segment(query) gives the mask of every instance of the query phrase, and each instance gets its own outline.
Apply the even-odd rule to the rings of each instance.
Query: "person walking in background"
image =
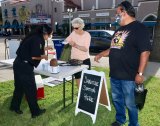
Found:
[[[31,33],[27,36],[22,41],[16,53],[17,53],[17,56],[13,64],[14,78],[14,84],[15,88],[13,94],[13,96],[10,107],[10,110],[16,112],[17,114],[21,114],[24,113],[20,110],[20,106],[24,93],[25,95],[27,100],[32,116],[32,118],[34,118],[44,113],[45,113],[46,110],[44,109],[40,109],[38,104],[37,101],[37,90],[35,80],[34,72],[32,71],[35,69],[33,68],[38,66],[42,58],[43,59],[48,60],[48,56],[46,55],[44,55],[44,51],[45,41],[46,40],[51,36],[53,31],[52,30],[48,25],[44,25],[43,27],[39,26],[38,30],[37,28],[33,33]],[[51,49],[51,47],[47,47],[46,49]]]
[[[138,110],[135,103],[135,98],[134,93],[136,84],[142,84],[144,80],[143,74],[150,54],[151,46],[149,37],[149,33],[144,25],[137,21],[136,22],[135,15],[135,11],[132,5],[127,1],[122,1],[118,6],[116,10],[116,20],[119,24],[120,26],[115,32],[112,39],[110,49],[104,51],[95,56],[94,60],[98,62],[101,57],[110,55],[109,56],[110,72],[110,76],[111,90],[113,103],[116,111],[116,121],[111,124],[113,126],[120,126],[126,123],[126,115],[125,106],[128,110],[129,122],[129,126],[139,126],[138,119]]]
[[[66,41],[72,46],[71,53],[71,59],[83,60],[83,64],[84,64],[89,66],[89,70],[91,68],[91,64],[90,60],[89,49],[91,38],[90,34],[86,31],[83,30],[84,26],[85,26],[84,21],[80,18],[76,18],[72,20],[72,24],[73,30],[71,34],[66,38]],[[78,88],[79,86],[81,74],[81,72],[79,72],[75,74],[76,84],[77,82]]]

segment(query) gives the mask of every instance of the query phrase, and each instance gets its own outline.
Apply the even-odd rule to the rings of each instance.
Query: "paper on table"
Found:
[[[50,77],[43,79],[43,81],[44,85],[51,86],[51,87],[56,86],[63,83],[63,79],[58,79],[51,77]],[[65,78],[68,82],[69,81],[73,78],[70,76]]]

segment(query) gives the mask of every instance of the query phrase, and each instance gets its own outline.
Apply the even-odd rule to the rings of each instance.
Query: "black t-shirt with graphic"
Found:
[[[44,54],[44,50],[45,42],[43,36],[44,35],[40,35],[36,34],[34,35],[33,35],[29,37],[22,41],[22,42],[19,47],[17,51],[17,57],[21,59],[21,60],[25,60],[30,62],[33,66],[37,67],[39,65],[40,61],[41,60],[32,60],[32,57],[42,57],[40,56]]]
[[[149,37],[149,33],[145,26],[139,22],[137,21],[133,21],[133,22],[127,25],[120,27],[115,33],[112,40],[111,44],[109,57],[110,69],[110,77],[113,78],[124,80],[129,80],[134,81],[135,79],[136,74],[138,71],[139,64],[140,60],[140,54],[145,51],[150,51],[151,47],[151,45]]]

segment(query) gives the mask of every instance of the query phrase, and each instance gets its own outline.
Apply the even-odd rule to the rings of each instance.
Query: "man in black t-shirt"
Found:
[[[116,20],[120,25],[121,27],[115,31],[115,33],[113,36],[111,43],[110,49],[106,50],[95,56],[95,61],[99,62],[98,61],[101,57],[110,55],[109,56],[110,70],[110,74],[111,80],[110,78],[113,103],[116,110],[116,121],[111,125],[114,126],[118,126],[123,125],[126,121],[125,107],[127,107],[128,111],[129,121],[129,126],[139,126],[138,121],[138,110],[135,104],[135,101],[134,92],[136,84],[142,84],[144,80],[143,73],[145,69],[150,53],[151,46],[150,43],[149,38],[149,34],[147,30],[144,25],[139,22],[135,20],[135,11],[132,5],[127,1],[123,1],[122,3],[118,5],[116,12]]]

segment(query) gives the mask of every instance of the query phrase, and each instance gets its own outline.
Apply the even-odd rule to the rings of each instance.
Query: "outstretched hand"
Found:
[[[94,61],[98,62],[99,64],[99,60],[102,58],[101,54],[99,54],[94,57]]]
[[[46,55],[41,55],[41,58],[47,60],[48,60],[48,56]]]

